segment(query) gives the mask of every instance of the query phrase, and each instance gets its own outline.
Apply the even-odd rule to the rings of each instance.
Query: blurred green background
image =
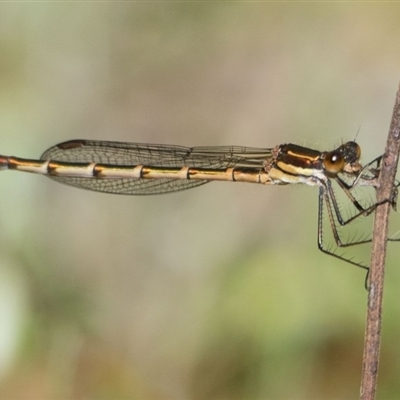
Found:
[[[186,192],[156,197],[129,197],[100,194],[67,187],[40,176],[4,171],[0,177],[0,320],[0,397],[4,399],[211,399],[353,399],[358,397],[364,330],[366,295],[363,272],[319,252],[316,245],[317,189],[308,187],[264,187],[248,184],[214,183]],[[0,154],[36,158],[52,144],[78,138],[188,145],[237,145],[266,147],[289,141],[319,149],[331,149],[357,135],[366,162],[383,152],[400,74],[400,5],[385,3],[168,3],[88,3],[0,3]],[[381,399],[397,399],[400,392],[400,330],[398,244],[390,246],[386,283],[382,354],[378,394]],[[393,232],[400,230],[400,219],[393,214]],[[358,226],[359,237],[372,225]]]

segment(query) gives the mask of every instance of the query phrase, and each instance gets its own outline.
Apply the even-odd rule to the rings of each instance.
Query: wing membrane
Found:
[[[239,168],[251,168],[258,169],[263,168],[266,159],[270,158],[272,154],[272,149],[264,149],[234,146],[196,147],[187,147],[171,145],[156,145],[106,141],[74,140],[56,145],[45,151],[41,157],[42,160],[49,160],[69,162],[89,162],[114,165],[115,166],[140,165],[171,168],[187,167],[217,169],[224,169],[232,167]],[[168,193],[187,189],[202,185],[210,181],[206,181],[179,179],[158,179],[96,178],[53,176],[51,178],[62,183],[90,190],[117,194],[142,195]]]

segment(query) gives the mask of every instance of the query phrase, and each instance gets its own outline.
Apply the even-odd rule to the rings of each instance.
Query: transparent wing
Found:
[[[230,167],[241,168],[251,168],[258,169],[263,168],[264,162],[272,156],[272,149],[264,149],[234,146],[196,147],[192,148],[172,145],[157,145],[106,141],[72,140],[52,147],[43,153],[40,160],[49,160],[69,162],[89,162],[105,164],[116,166],[128,166],[143,165],[151,167],[189,167],[219,169],[225,169]],[[205,181],[181,179],[155,179],[95,178],[52,176],[51,178],[61,183],[95,191],[117,194],[144,195],[168,193],[187,189],[202,185],[210,181]]]

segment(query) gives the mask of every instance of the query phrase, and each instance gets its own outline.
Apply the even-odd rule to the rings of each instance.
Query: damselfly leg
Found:
[[[392,198],[379,202],[373,202],[368,206],[363,206],[350,190],[358,186],[371,186],[376,187],[380,169],[381,156],[372,161],[366,165],[352,182],[348,183],[338,176],[334,180],[339,186],[357,211],[352,217],[343,218],[338,201],[332,187],[331,179],[319,187],[318,224],[318,247],[322,252],[361,268],[367,271],[365,283],[367,289],[368,272],[369,268],[366,263],[358,261],[353,257],[349,257],[344,253],[337,253],[338,249],[343,249],[359,245],[370,243],[373,238],[363,236],[356,239],[342,239],[340,232],[341,227],[347,226],[361,217],[366,217],[372,214],[378,206],[389,202],[395,210],[399,183],[396,183],[393,188]],[[324,212],[327,211],[327,218],[329,222],[330,230],[334,240],[334,245],[326,245],[324,241],[325,232],[324,223]],[[399,241],[400,239],[388,239],[388,241]]]

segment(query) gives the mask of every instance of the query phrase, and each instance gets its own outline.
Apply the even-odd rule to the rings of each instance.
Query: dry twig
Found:
[[[384,270],[386,251],[388,227],[388,221],[391,204],[387,202],[377,208],[375,215],[374,229],[372,245],[372,255],[369,279],[368,305],[364,347],[362,377],[360,393],[361,400],[371,400],[375,399],[378,371],[380,348]],[[381,202],[392,198],[400,148],[400,85],[399,85],[386,147],[384,156],[382,162],[379,180],[379,187],[377,190],[377,202]]]

